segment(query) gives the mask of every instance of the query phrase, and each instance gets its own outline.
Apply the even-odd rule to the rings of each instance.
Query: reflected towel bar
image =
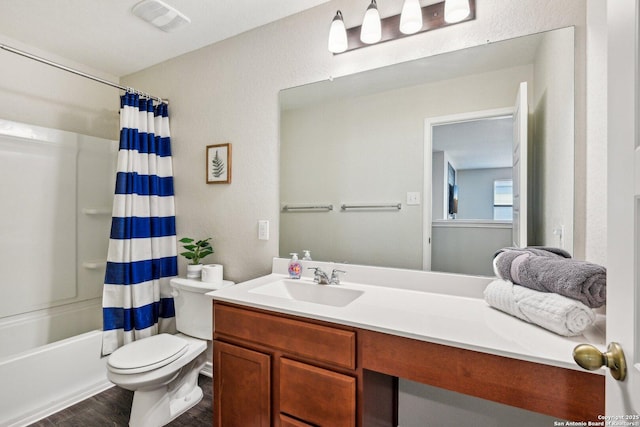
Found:
[[[81,212],[86,215],[111,215],[112,213],[112,209],[110,208],[82,208]]]
[[[392,203],[390,204],[354,204],[350,205],[344,204],[341,205],[341,210],[354,209],[394,209],[401,210],[403,204],[399,203]]]
[[[290,211],[311,210],[321,210],[332,211],[333,207],[332,203],[327,205],[299,205],[295,206],[285,205],[282,207],[282,211]]]
[[[86,261],[82,263],[82,266],[86,269],[90,270],[94,270],[106,267],[106,262],[104,261]]]

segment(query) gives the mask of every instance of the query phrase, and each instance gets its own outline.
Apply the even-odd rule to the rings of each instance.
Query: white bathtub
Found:
[[[88,332],[11,356],[0,358],[0,427],[14,427],[25,426],[113,386],[106,378],[106,358],[101,358],[101,330]]]

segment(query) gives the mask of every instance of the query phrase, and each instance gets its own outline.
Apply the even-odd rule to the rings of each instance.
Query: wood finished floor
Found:
[[[68,408],[30,425],[30,427],[90,427],[127,426],[133,397],[133,392],[117,387],[113,387]],[[196,427],[212,425],[212,379],[205,376],[199,375],[199,384],[205,394],[202,401],[167,425],[173,427]]]

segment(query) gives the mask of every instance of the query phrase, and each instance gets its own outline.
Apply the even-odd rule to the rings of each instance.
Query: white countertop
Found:
[[[590,343],[604,351],[604,315],[598,315],[596,323],[581,336],[566,338],[491,308],[482,297],[482,291],[493,278],[385,268],[314,262],[304,266],[320,266],[326,273],[336,268],[349,272],[340,285],[324,285],[364,291],[363,295],[344,307],[337,307],[286,299],[249,291],[272,281],[289,277],[286,273],[287,260],[275,259],[272,274],[212,292],[207,294],[216,300],[350,326],[430,342],[554,366],[583,371],[572,359],[573,348],[580,343]],[[313,282],[306,271],[300,282]],[[601,369],[593,373],[604,374],[605,370]]]

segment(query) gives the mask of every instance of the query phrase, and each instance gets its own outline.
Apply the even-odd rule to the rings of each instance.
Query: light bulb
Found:
[[[342,13],[338,10],[331,24],[329,35],[328,46],[328,50],[333,53],[340,53],[345,52],[348,46],[346,29],[344,23]]]
[[[461,21],[468,17],[470,13],[470,8],[468,0],[445,0],[444,13],[444,20],[448,23],[456,23]]]
[[[366,11],[363,21],[360,38],[363,43],[369,44],[378,43],[381,39],[381,25],[380,16],[377,7],[376,0],[372,0]]]
[[[419,0],[405,0],[403,6],[400,18],[400,31],[404,34],[412,34],[421,30],[423,25],[422,12]]]

